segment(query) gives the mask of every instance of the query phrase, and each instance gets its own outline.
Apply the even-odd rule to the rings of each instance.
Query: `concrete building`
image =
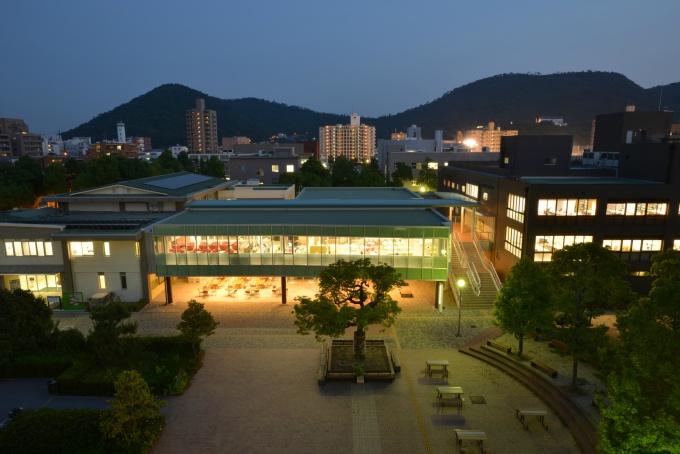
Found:
[[[0,118],[0,156],[7,158],[17,158],[22,156],[39,157],[47,153],[47,145],[42,135],[30,133],[29,128],[25,121],[20,119]]]
[[[376,134],[375,127],[361,124],[359,114],[353,113],[351,117],[349,125],[323,126],[319,128],[319,147],[322,161],[335,158],[339,156],[343,156],[348,159],[356,159],[364,162],[371,159],[375,153]]]
[[[215,111],[205,109],[205,101],[202,99],[196,99],[196,108],[186,111],[187,139],[187,146],[191,154],[218,153],[217,115]]]
[[[231,180],[239,180],[243,181],[251,179],[255,179],[264,185],[278,184],[279,176],[283,173],[296,173],[311,155],[298,153],[295,147],[290,147],[280,146],[274,147],[272,152],[260,153],[256,155],[238,154],[233,154],[229,159],[229,168],[228,175]],[[303,149],[300,145],[299,149]]]
[[[458,142],[463,143],[469,147],[472,152],[480,152],[484,151],[493,152],[499,152],[501,144],[501,137],[512,136],[518,135],[518,130],[503,130],[499,127],[495,127],[495,122],[490,122],[485,126],[479,126],[475,129],[467,130],[463,132],[459,131],[457,135]]]
[[[644,276],[651,266],[651,258],[655,253],[671,248],[680,250],[680,160],[675,159],[680,152],[680,141],[673,141],[669,135],[672,116],[671,112],[623,112],[597,116],[594,142],[603,150],[593,151],[593,158],[584,156],[584,164],[572,164],[571,155],[572,136],[520,136],[503,138],[499,162],[494,165],[464,165],[459,163],[440,169],[439,182],[441,191],[454,193],[482,203],[483,207],[474,212],[464,209],[455,214],[479,242],[501,277],[505,276],[520,258],[527,255],[540,262],[550,262],[553,251],[578,242],[597,242],[609,248],[629,265],[631,282],[637,291],[649,291],[650,279]],[[607,158],[595,163],[596,156]]]
[[[92,144],[86,153],[85,160],[87,161],[106,156],[120,156],[128,158],[135,159],[139,157],[139,153],[136,146],[128,143],[102,142],[97,142],[99,143]]]

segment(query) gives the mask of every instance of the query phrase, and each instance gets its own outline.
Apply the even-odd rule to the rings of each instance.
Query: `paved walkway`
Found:
[[[434,284],[411,282],[414,298],[400,300],[404,310],[395,327],[380,333],[376,328],[369,331],[369,337],[384,338],[401,359],[402,371],[393,382],[368,382],[362,385],[349,382],[331,382],[319,387],[316,380],[320,348],[312,336],[298,336],[293,325],[292,304],[285,306],[268,300],[228,301],[205,301],[206,307],[221,322],[216,333],[204,342],[206,353],[203,366],[184,395],[170,398],[166,412],[168,424],[154,453],[286,453],[432,453],[455,452],[453,428],[481,429],[487,432],[488,439],[485,445],[494,453],[579,453],[571,434],[550,411],[547,431],[531,421],[525,431],[515,417],[515,406],[545,408],[538,397],[499,370],[458,352],[458,348],[493,325],[487,311],[462,311],[461,337],[456,337],[458,319],[451,296],[445,296],[443,315],[433,309]],[[466,400],[462,410],[448,407],[443,410],[435,404],[436,386],[447,383],[442,379],[426,377],[424,372],[426,359],[448,359],[453,366],[447,384],[463,387]],[[151,305],[134,316],[143,334],[172,334],[187,303],[178,302],[171,306]],[[89,327],[88,315],[59,313],[60,327],[73,326],[86,331]],[[472,403],[472,396],[483,398],[484,403]]]

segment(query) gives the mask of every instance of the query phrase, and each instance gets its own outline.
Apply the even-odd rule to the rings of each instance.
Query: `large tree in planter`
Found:
[[[319,290],[315,298],[301,297],[295,298],[298,302],[294,308],[298,333],[304,335],[314,332],[318,341],[322,336],[341,337],[349,327],[356,327],[354,338],[354,355],[359,358],[364,356],[366,340],[366,330],[370,325],[379,324],[386,328],[393,325],[401,309],[389,293],[393,289],[407,285],[393,268],[385,264],[375,264],[369,259],[361,259],[353,261],[340,260],[320,272]]]

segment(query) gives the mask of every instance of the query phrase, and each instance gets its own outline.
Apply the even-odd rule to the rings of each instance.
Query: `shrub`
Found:
[[[105,453],[99,423],[104,412],[100,410],[82,409],[56,410],[47,408],[43,408],[37,411],[27,410],[10,420],[0,432],[0,445],[5,453],[39,454],[50,453]]]
[[[18,358],[12,363],[0,368],[0,378],[17,378],[56,377],[62,373],[71,366],[72,361],[69,357],[63,356],[29,355],[25,355]]]

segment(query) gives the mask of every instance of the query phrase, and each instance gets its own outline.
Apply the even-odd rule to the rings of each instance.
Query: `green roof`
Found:
[[[370,187],[363,188],[359,187],[309,187],[303,189],[297,197],[298,200],[302,200],[321,199],[325,200],[334,199],[351,199],[355,200],[368,199],[402,200],[417,199],[422,198],[415,193],[403,187],[398,188],[394,187],[380,187],[376,188]]]
[[[346,209],[303,209],[258,210],[246,209],[212,210],[189,210],[160,221],[153,225],[266,225],[339,226],[431,227],[441,227],[450,223],[448,219],[436,211],[428,209],[386,209],[376,210],[372,206],[360,209],[355,207]]]

